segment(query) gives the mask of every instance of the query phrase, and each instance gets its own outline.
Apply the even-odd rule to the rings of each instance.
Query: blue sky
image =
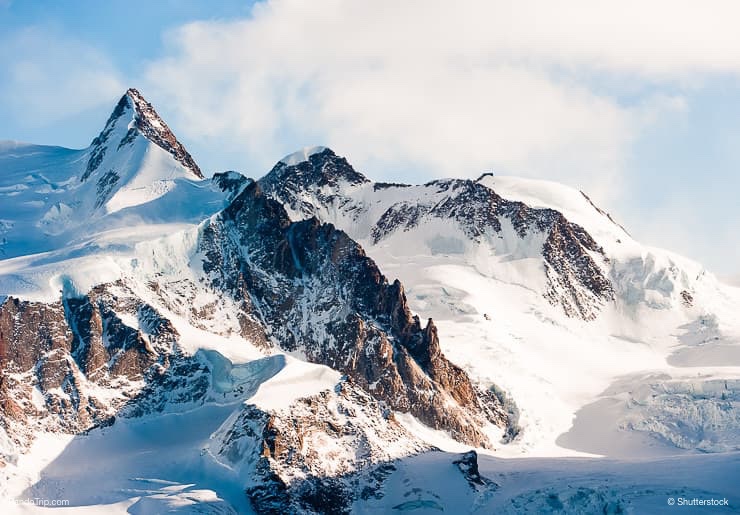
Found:
[[[361,2],[277,0],[258,4],[243,2],[149,1],[71,2],[0,0],[0,120],[0,138],[84,148],[100,129],[117,99],[129,85],[142,90],[205,170],[236,169],[255,177],[264,174],[277,159],[301,146],[328,144],[373,179],[423,181],[438,176],[476,177],[484,170],[555,180],[582,188],[606,207],[642,241],[693,257],[724,277],[740,277],[740,39],[732,21],[740,15],[732,2],[717,2],[712,9],[658,1],[648,7],[629,1],[599,10],[580,0],[558,10],[545,2],[472,2],[456,7],[448,2]]]
[[[65,44],[70,41],[76,41],[95,49],[110,59],[122,77],[126,86],[136,86],[136,78],[140,77],[147,63],[163,53],[163,34],[168,30],[195,20],[216,20],[247,16],[253,3],[235,0],[212,2],[189,0],[158,0],[154,1],[136,0],[102,2],[93,0],[57,1],[0,0],[0,35],[0,40],[12,38],[28,30],[39,31],[49,37],[49,41]],[[40,116],[29,119],[23,116],[23,105],[13,106],[14,98],[6,96],[0,106],[0,114],[5,121],[0,128],[0,138],[54,144],[73,147],[84,147],[95,135],[111,110],[110,104],[124,92],[120,90],[107,103],[100,101],[59,119]],[[0,54],[7,61],[13,60]],[[31,60],[36,56],[25,56]]]

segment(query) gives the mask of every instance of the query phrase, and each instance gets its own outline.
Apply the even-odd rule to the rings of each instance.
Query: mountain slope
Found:
[[[487,174],[476,180],[441,180],[418,186],[370,182],[328,148],[279,162],[259,183],[298,220],[313,216],[336,225],[357,240],[382,269],[392,271],[404,283],[411,310],[434,316],[443,352],[483,384],[497,383],[513,396],[519,409],[521,432],[516,445],[536,454],[567,453],[563,446],[602,454],[635,455],[675,451],[661,443],[681,441],[688,447],[735,449],[738,444],[736,422],[726,423],[718,445],[697,435],[713,431],[714,409],[722,410],[722,398],[735,398],[734,380],[740,372],[740,326],[735,315],[740,307],[739,291],[720,283],[700,265],[666,251],[641,245],[582,192],[556,184]],[[635,390],[685,391],[686,385],[712,391],[712,381],[727,380],[728,390],[710,402],[707,414],[697,417],[689,410],[696,399],[683,399],[679,393],[669,395],[648,411],[637,411]],[[662,418],[693,427],[680,435],[646,418]],[[668,416],[670,402],[683,406]],[[695,373],[703,373],[707,382],[694,380]],[[589,432],[594,435],[587,444],[582,438]],[[599,438],[612,444],[593,445]],[[578,437],[562,436],[573,429]]]
[[[476,390],[464,371],[450,363],[441,353],[435,327],[431,319],[423,329],[419,318],[410,316],[401,282],[389,283],[360,247],[343,233],[314,219],[292,223],[278,203],[264,195],[256,183],[248,187],[219,216],[204,227],[200,250],[205,256],[203,267],[214,287],[226,291],[263,322],[271,338],[287,351],[300,351],[310,361],[325,364],[348,375],[391,409],[411,413],[432,428],[449,430],[455,439],[477,446],[490,446],[491,442],[481,429],[487,422],[505,427],[506,419],[494,397]]]
[[[76,238],[72,243],[0,261],[0,365],[3,375],[0,392],[0,421],[4,436],[3,464],[20,474],[24,455],[46,434],[116,433],[150,420],[153,425],[172,417],[218,410],[222,421],[209,455],[197,460],[198,467],[226,466],[234,471],[225,481],[246,488],[252,504],[260,510],[345,510],[360,495],[352,489],[363,481],[372,483],[375,466],[433,448],[395,418],[403,414],[468,445],[492,448],[507,430],[508,416],[499,398],[444,357],[432,319],[424,325],[408,309],[401,282],[389,282],[360,246],[343,232],[314,220],[291,222],[281,204],[264,195],[258,185],[234,173],[217,174],[211,180],[197,179],[166,126],[135,91],[129,91],[120,101],[101,134],[83,154],[88,159],[79,183],[60,195],[74,195],[80,201],[59,234]],[[291,383],[301,394],[270,398],[272,379],[298,370]],[[307,443],[307,434],[316,435],[316,443],[337,449],[335,458],[308,450],[296,461],[298,447]],[[187,201],[209,199],[204,205],[179,207],[183,192],[207,191]],[[329,483],[340,490],[330,498],[315,497]],[[25,493],[35,495],[50,487],[41,480]],[[259,485],[267,482],[282,492],[278,499]],[[165,160],[138,159],[142,155],[164,156]],[[299,364],[284,353],[291,353],[309,363]],[[157,189],[162,181],[173,181],[163,192]]]
[[[557,211],[550,209],[533,209],[523,203],[508,201],[478,182],[465,180],[438,180],[419,186],[373,183],[353,169],[346,160],[337,156],[329,148],[309,155],[305,160],[285,159],[278,163],[271,172],[259,181],[267,193],[281,201],[296,219],[315,216],[335,224],[366,245],[379,246],[398,238],[406,240],[407,232],[433,235],[437,238],[423,243],[431,254],[462,254],[470,246],[490,247],[494,254],[509,254],[514,258],[543,258],[546,288],[544,295],[553,304],[560,305],[567,314],[587,319],[594,319],[603,304],[613,299],[613,290],[604,273],[604,251],[583,228],[570,222]],[[407,246],[406,252],[420,252],[419,241]]]
[[[6,258],[46,251],[84,241],[94,234],[107,230],[166,222],[197,222],[223,206],[221,192],[206,185],[201,172],[189,154],[138,91],[130,89],[119,101],[101,132],[86,149],[77,150],[6,142],[0,146],[0,256]],[[192,198],[190,203],[181,202],[186,198]]]
[[[740,448],[740,290],[723,286],[699,265],[668,252],[643,246],[581,192],[550,183],[485,175],[476,180],[439,180],[416,186],[372,182],[329,149],[315,146],[287,156],[257,183],[233,171],[206,178],[150,104],[129,89],[90,148],[79,150],[11,144],[0,144],[0,189],[4,256],[0,264],[0,498],[68,498],[71,512],[358,513],[421,511],[536,512],[557,508],[567,512],[659,510],[667,496],[725,494]],[[669,470],[680,472],[684,487],[668,484]],[[572,460],[585,453],[613,459]],[[6,511],[36,511],[11,502]]]

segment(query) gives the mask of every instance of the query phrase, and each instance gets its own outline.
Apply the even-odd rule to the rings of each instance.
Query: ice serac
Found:
[[[412,414],[431,427],[448,431],[455,439],[477,446],[492,446],[484,429],[489,423],[504,428],[507,419],[496,399],[477,388],[464,371],[447,360],[441,352],[435,327],[430,319],[425,327],[410,311],[400,281],[389,282],[360,246],[345,233],[314,218],[292,223],[281,204],[271,198],[256,183],[250,185],[219,215],[204,225],[199,248],[205,257],[203,266],[213,288],[227,292],[267,328],[271,339],[286,351],[301,352],[309,361],[326,365],[347,375],[374,397],[386,403],[390,409]]]

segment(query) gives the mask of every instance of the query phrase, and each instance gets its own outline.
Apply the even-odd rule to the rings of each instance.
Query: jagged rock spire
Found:
[[[204,178],[200,169],[190,154],[178,140],[168,126],[157,113],[153,106],[147,101],[139,91],[130,87],[118,102],[101,133],[92,141],[87,166],[80,180],[84,181],[97,170],[106,155],[120,150],[128,144],[135,140],[139,134],[172,155],[177,161],[198,178]]]
[[[200,178],[204,178],[200,169],[186,149],[177,139],[167,125],[159,116],[152,105],[143,97],[139,91],[133,88],[129,88],[124,97],[128,99],[135,111],[136,128],[148,139],[173,155],[177,161],[190,170]]]

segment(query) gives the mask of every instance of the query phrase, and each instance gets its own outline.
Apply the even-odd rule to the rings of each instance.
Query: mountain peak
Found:
[[[327,186],[336,188],[343,184],[356,185],[370,182],[365,176],[355,170],[345,158],[337,155],[329,147],[306,147],[285,157],[278,162],[268,174],[258,182],[269,192],[287,187],[291,189],[301,189]]]
[[[132,101],[139,101],[147,103],[140,91],[135,88],[128,88],[125,94],[125,96],[129,97]]]
[[[327,151],[333,155],[335,154],[329,148],[321,146],[315,146],[311,147],[306,147],[282,158],[280,162],[289,166],[294,166],[306,161],[309,161],[310,157],[316,154],[320,154]]]
[[[116,152],[135,140],[137,136],[142,136],[170,154],[184,167],[198,178],[204,178],[202,172],[189,153],[177,139],[166,123],[162,119],[153,107],[136,88],[129,88],[119,101],[108,119],[104,128],[98,136],[92,141],[87,169],[81,180],[85,181],[99,166],[110,146]]]
[[[133,108],[135,112],[135,127],[148,139],[173,155],[177,161],[194,173],[197,177],[204,178],[200,169],[191,156],[184,147],[177,139],[168,126],[160,117],[154,108],[136,88],[129,88],[124,96]]]
[[[167,133],[175,138],[168,126],[159,116],[154,108],[136,88],[129,88],[121,99],[119,103],[126,103],[128,107],[132,108],[134,112],[134,118],[142,127],[147,126],[155,129],[160,133]]]

